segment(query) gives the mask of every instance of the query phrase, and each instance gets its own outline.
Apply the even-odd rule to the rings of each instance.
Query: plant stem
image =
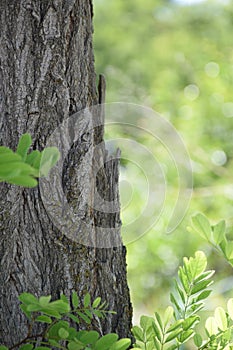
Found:
[[[19,342],[15,344],[11,347],[8,349],[11,350],[15,348],[21,346],[19,345],[23,345],[23,344],[28,342],[28,340],[37,338],[41,338],[43,337],[43,333],[39,334],[28,336],[27,334],[27,337],[26,337],[22,340]]]

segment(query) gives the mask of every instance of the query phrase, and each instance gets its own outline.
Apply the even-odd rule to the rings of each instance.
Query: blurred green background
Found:
[[[175,168],[166,164],[166,155],[161,155],[167,182],[170,190],[165,212],[152,230],[136,241],[127,245],[128,255],[128,275],[134,309],[135,321],[140,313],[149,314],[169,304],[169,290],[183,256],[192,256],[197,249],[202,250],[207,254],[209,263],[208,269],[216,269],[214,291],[206,309],[212,309],[217,306],[225,304],[225,299],[233,294],[233,273],[222,258],[217,255],[207,243],[187,230],[191,215],[198,211],[204,212],[214,223],[222,218],[226,218],[230,238],[232,233],[233,213],[233,185],[232,181],[233,167],[233,99],[232,95],[233,79],[233,1],[201,1],[193,3],[187,1],[149,0],[94,0],[94,43],[97,74],[104,73],[107,83],[107,102],[123,101],[135,103],[152,108],[173,124],[182,137],[192,160],[194,183],[193,195],[188,211],[179,227],[171,234],[166,234],[167,214],[174,204],[173,192],[177,185],[177,176]],[[122,165],[121,179],[133,180],[133,191],[121,184],[121,196],[123,203],[130,196],[130,202],[122,210],[123,226],[139,213],[144,200],[145,178],[126,160]],[[140,141],[146,146],[152,142],[144,136]],[[138,227],[138,232],[130,232],[137,236],[144,227]],[[155,148],[155,154],[161,152]],[[106,136],[111,138],[111,132]],[[132,153],[127,155],[129,160]]]

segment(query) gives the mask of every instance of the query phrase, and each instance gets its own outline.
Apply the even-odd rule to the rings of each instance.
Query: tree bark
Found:
[[[10,346],[26,336],[27,322],[19,308],[18,295],[23,292],[30,292],[38,296],[51,294],[54,299],[62,292],[70,297],[72,290],[76,290],[81,298],[88,290],[93,297],[100,296],[109,303],[109,309],[116,311],[117,315],[109,315],[104,321],[95,320],[93,326],[102,334],[114,331],[122,337],[130,336],[131,318],[132,311],[126,277],[125,247],[121,244],[118,187],[118,157],[109,158],[103,143],[103,128],[99,126],[93,129],[79,129],[80,137],[73,143],[62,169],[62,178],[63,190],[74,214],[80,217],[84,223],[82,235],[99,235],[102,227],[111,234],[118,243],[106,246],[83,244],[70,238],[56,226],[46,210],[42,198],[40,187],[33,189],[27,189],[0,183],[0,344]],[[92,4],[90,0],[1,0],[0,5],[0,144],[15,149],[20,135],[26,132],[31,133],[33,140],[33,149],[42,149],[53,132],[63,121],[86,107],[102,102],[103,84],[99,87],[100,97],[97,92],[92,45]],[[95,208],[98,196],[116,204],[108,213]],[[93,207],[91,207],[89,198],[94,192]],[[93,112],[93,117],[101,119],[101,115],[96,116]],[[99,171],[95,172],[96,161]]]

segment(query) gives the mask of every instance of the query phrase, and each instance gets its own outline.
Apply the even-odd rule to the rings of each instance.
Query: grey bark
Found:
[[[90,0],[0,0],[0,144],[15,149],[19,136],[28,131],[33,136],[33,149],[43,149],[50,135],[60,123],[76,112],[88,106],[94,105],[103,99],[103,83],[99,87],[100,97],[97,93],[92,46],[92,4]],[[115,247],[101,248],[80,244],[63,234],[50,218],[41,199],[40,188],[26,189],[1,183],[0,190],[0,343],[10,346],[24,337],[27,331],[27,323],[19,308],[18,295],[26,290],[38,296],[51,294],[54,299],[63,291],[68,297],[74,289],[82,297],[88,290],[93,297],[100,296],[109,303],[109,308],[117,313],[100,322],[95,321],[93,327],[101,333],[116,332],[122,337],[130,336],[131,318],[132,311],[126,277],[125,247],[121,244]],[[75,214],[81,217],[87,225],[85,234],[90,236],[87,227],[93,227],[91,234],[97,235],[101,227],[109,228],[115,236],[116,242],[120,242],[120,228],[118,182],[118,158],[109,158],[102,142],[103,129],[99,127],[92,131],[80,130],[81,137],[72,146],[63,168],[63,189],[67,199]],[[90,207],[88,197],[94,193],[94,204],[96,193],[110,202],[118,203],[112,213],[105,213]],[[88,151],[91,156],[89,162],[81,163]],[[94,170],[96,161],[100,169],[96,175]],[[94,117],[102,119],[100,115]],[[100,143],[100,147],[94,147]]]

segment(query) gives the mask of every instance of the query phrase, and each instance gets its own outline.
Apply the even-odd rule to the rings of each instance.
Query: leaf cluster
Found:
[[[21,350],[47,350],[52,348],[74,350],[124,350],[128,348],[131,343],[130,339],[125,338],[119,340],[117,334],[111,333],[101,337],[97,331],[78,330],[70,325],[71,321],[78,325],[81,321],[89,325],[94,317],[103,318],[108,313],[114,313],[111,311],[106,311],[107,306],[106,302],[101,302],[101,298],[97,297],[92,303],[89,292],[84,297],[82,305],[77,294],[73,292],[70,304],[68,298],[62,294],[59,300],[51,301],[51,296],[42,296],[38,298],[29,293],[22,293],[19,298],[21,302],[21,309],[29,320],[28,333],[24,339],[9,349],[18,348]],[[33,334],[33,324],[40,323],[46,326],[41,334]],[[0,346],[0,350],[10,350],[5,346]]]
[[[213,316],[208,317],[205,322],[205,336],[196,331],[195,326],[199,323],[201,319],[198,313],[204,306],[204,300],[209,297],[211,291],[209,288],[213,282],[212,277],[215,271],[211,270],[206,271],[207,261],[205,254],[198,250],[193,257],[183,259],[183,265],[178,268],[178,278],[174,280],[174,292],[170,293],[170,298],[172,305],[167,308],[162,316],[155,312],[155,317],[141,316],[140,326],[133,327],[133,333],[136,339],[135,349],[154,350],[163,350],[161,349],[173,350],[182,348],[183,344],[192,339],[196,348],[200,350],[205,349],[215,350],[220,349],[229,350],[233,348],[233,298],[229,299],[227,303],[227,312],[221,307],[216,308]],[[192,217],[192,229],[197,232],[220,252],[232,266],[232,245],[227,241],[226,234],[226,226],[223,220],[212,226],[207,218],[203,214],[199,213]]]
[[[20,137],[16,152],[5,146],[0,146],[0,182],[4,181],[13,184],[26,187],[34,187],[38,184],[36,178],[47,176],[50,170],[56,163],[60,157],[60,153],[56,147],[50,147],[46,148],[41,152],[37,150],[34,150],[29,153],[32,142],[30,134],[24,134]]]
[[[137,341],[138,348],[143,349],[157,350],[166,349],[170,350],[177,349],[183,344],[193,337],[195,333],[194,328],[199,322],[200,318],[197,312],[204,307],[203,299],[207,298],[211,291],[207,288],[213,283],[210,279],[215,271],[205,271],[207,261],[203,252],[197,251],[194,257],[183,259],[183,266],[179,268],[178,275],[178,279],[174,280],[175,284],[175,293],[171,293],[170,296],[171,302],[174,306],[168,306],[163,316],[159,315],[156,311],[154,318],[147,318],[147,323],[143,317],[140,324],[141,328],[136,325],[133,329],[133,333]]]
[[[233,267],[233,242],[228,239],[226,233],[226,223],[224,219],[220,221],[213,226],[205,215],[201,213],[196,213],[192,218],[192,226],[188,228],[191,232],[197,233],[204,239],[220,253],[227,261]]]
[[[136,340],[133,349],[154,350],[170,350],[181,349],[186,342],[193,340],[197,349],[219,349],[230,350],[233,346],[233,298],[228,300],[226,312],[222,307],[217,307],[213,316],[207,318],[205,322],[205,336],[196,331],[196,326],[201,319],[198,313],[204,306],[204,301],[211,293],[210,287],[213,282],[212,278],[214,271],[206,270],[207,260],[203,252],[197,251],[193,257],[183,259],[183,265],[179,267],[178,276],[174,281],[174,290],[170,295],[172,306],[168,306],[162,315],[155,311],[154,317],[146,316],[141,316],[140,325],[132,327],[132,332]],[[131,343],[130,338],[119,339],[117,334],[111,333],[101,337],[95,330],[78,330],[70,325],[72,321],[75,325],[83,322],[89,325],[94,317],[102,318],[113,311],[106,311],[107,303],[101,301],[100,296],[91,303],[91,297],[88,292],[81,303],[77,293],[73,291],[70,303],[63,293],[58,300],[51,301],[51,296],[42,296],[38,298],[29,293],[22,293],[19,298],[21,302],[20,307],[29,320],[28,334],[23,340],[9,349],[4,346],[0,346],[0,350],[10,350],[17,347],[21,350],[31,350],[35,349],[44,350],[53,348],[73,350],[125,350],[129,348]],[[38,322],[44,324],[46,327],[41,334],[33,334],[33,325]]]
[[[218,307],[215,309],[214,316],[208,317],[205,323],[205,331],[207,336],[207,340],[203,340],[200,334],[196,333],[194,337],[194,342],[198,349],[224,349],[228,350],[232,349],[233,345],[233,297],[227,301],[227,313],[222,307]]]

